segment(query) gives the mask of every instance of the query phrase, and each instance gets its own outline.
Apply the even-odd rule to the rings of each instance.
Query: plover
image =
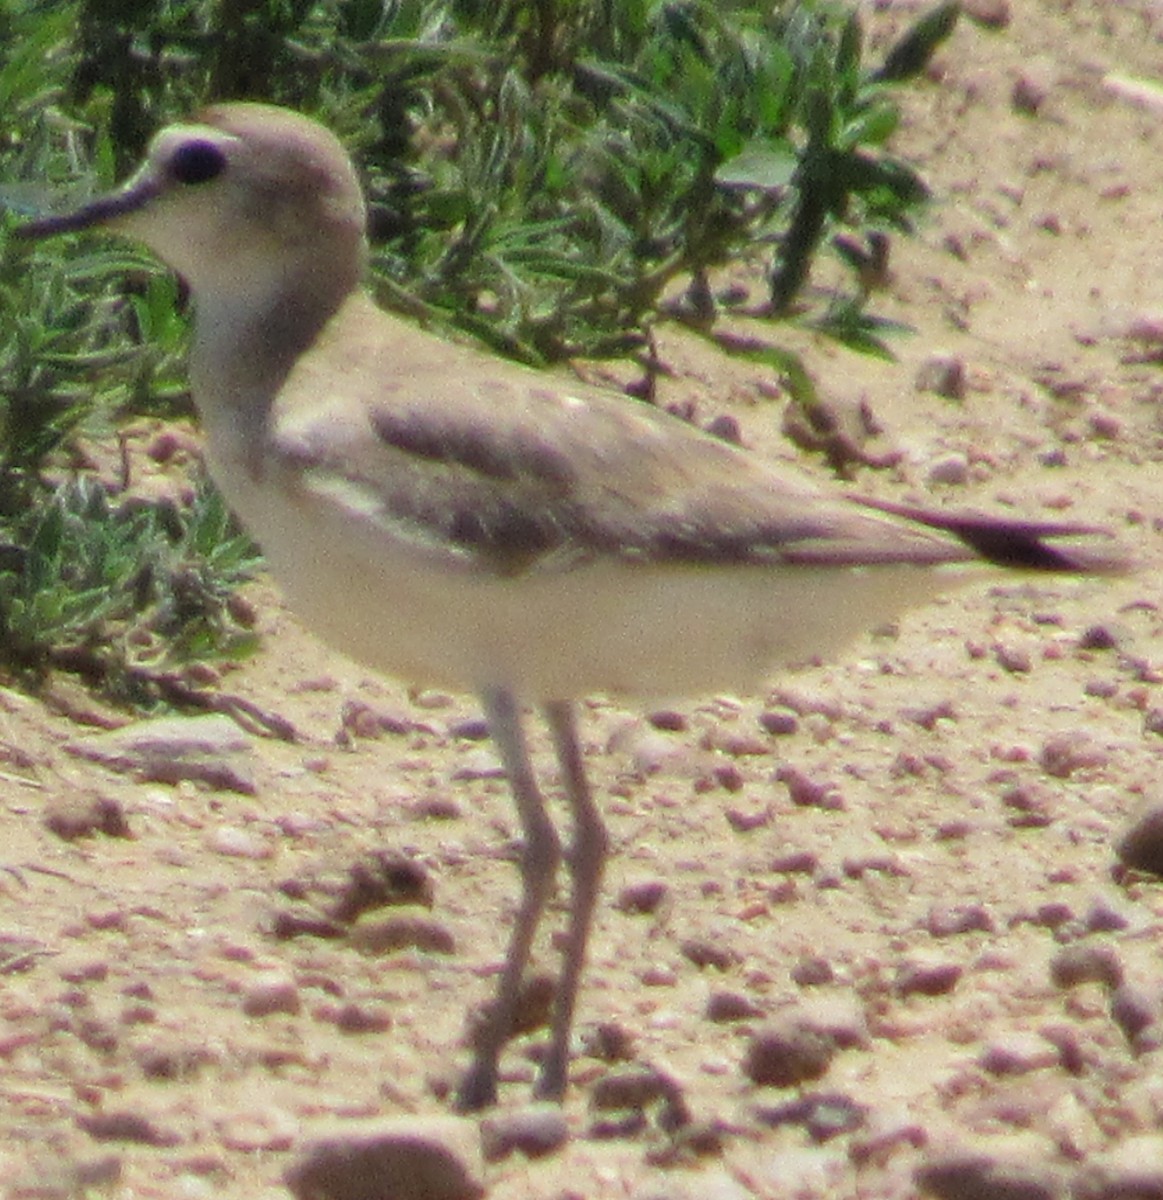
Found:
[[[523,832],[522,895],[491,1016],[457,1096],[461,1109],[476,1109],[496,1100],[498,1069],[534,937],[563,857],[559,835],[546,810],[523,737],[522,705],[541,705],[554,741],[572,819],[570,913],[550,1038],[535,1090],[558,1100],[566,1089],[572,1021],[608,840],[588,783],[570,702],[592,693],[669,698],[754,687],[781,664],[835,653],[854,635],[965,581],[967,569],[985,564],[1049,571],[1109,571],[1123,566],[1122,550],[1097,528],[960,514],[867,501],[822,490],[649,405],[526,368],[433,335],[376,308],[362,286],[368,254],[363,195],[351,160],[329,130],[294,112],[257,104],[221,104],[157,133],[139,170],[120,189],[73,212],[25,225],[26,238],[94,227],[139,240],[187,280],[196,306],[190,375],[212,477],[261,545],[292,606],[310,627],[356,660],[411,683],[469,690],[479,695],[509,779]]]

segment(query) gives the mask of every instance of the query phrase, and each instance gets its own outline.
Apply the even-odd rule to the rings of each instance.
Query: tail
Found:
[[[1091,574],[1121,574],[1131,570],[1133,563],[1130,554],[1108,528],[1084,524],[1030,521],[975,513],[951,512],[860,496],[851,496],[860,504],[952,535],[983,560],[1005,567],[1047,572]]]

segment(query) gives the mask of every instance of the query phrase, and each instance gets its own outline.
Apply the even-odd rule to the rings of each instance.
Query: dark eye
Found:
[[[189,141],[177,148],[170,161],[169,168],[171,176],[180,183],[188,185],[196,185],[210,181],[220,174],[226,165],[226,158],[221,149],[209,141]]]

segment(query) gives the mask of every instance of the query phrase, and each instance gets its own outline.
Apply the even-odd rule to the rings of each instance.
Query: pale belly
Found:
[[[965,573],[957,568],[663,567],[602,563],[562,573],[500,579],[440,572],[408,560],[370,562],[317,543],[308,552],[271,545],[270,563],[294,610],[319,636],[354,659],[405,682],[474,691],[486,686],[504,686],[529,700],[565,699],[598,693],[647,698],[681,697],[725,689],[744,692],[763,682],[781,665],[836,655],[856,636],[959,584]]]
[[[325,500],[297,504],[278,488],[256,487],[240,473],[217,473],[227,498],[263,548],[274,575],[299,618],[320,637],[355,660],[406,683],[471,691],[504,686],[527,701],[568,699],[596,693],[655,699],[754,689],[782,665],[835,655],[854,637],[983,573],[973,566],[836,568],[799,566],[653,565],[637,561],[605,560],[570,570],[497,577],[454,566],[439,554],[426,554]]]

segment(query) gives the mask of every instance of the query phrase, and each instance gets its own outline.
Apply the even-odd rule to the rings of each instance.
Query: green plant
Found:
[[[208,99],[256,97],[297,107],[321,118],[358,148],[373,199],[375,264],[384,293],[467,328],[501,348],[535,361],[579,353],[620,353],[641,339],[682,279],[689,285],[672,315],[705,322],[714,316],[711,270],[771,246],[771,309],[788,315],[831,226],[904,229],[927,191],[915,171],[883,150],[898,117],[889,90],[919,74],[956,19],[958,6],[947,1],[914,25],[877,68],[865,65],[860,17],[823,0],[760,4],[752,0],[395,0],[330,0],[135,0],[130,6],[79,0],[66,90],[71,105],[106,135],[119,174],[138,158],[152,129]]]
[[[408,108],[420,145],[444,148],[416,165],[427,181],[395,201],[401,234],[385,239],[376,265],[398,285],[493,341],[534,359],[622,351],[657,318],[676,279],[689,281],[684,301],[669,312],[705,322],[714,316],[710,271],[773,244],[772,309],[787,312],[830,225],[908,228],[908,215],[927,195],[919,176],[878,149],[897,122],[885,68],[863,68],[859,17],[838,20],[830,6],[785,4],[773,14],[755,4],[641,2],[618,7],[610,21],[594,19],[611,6],[578,2],[558,5],[455,5],[463,23],[460,39],[443,43],[444,60],[428,59],[426,71],[439,71],[440,87],[425,89],[416,73],[409,80],[418,97]],[[945,5],[939,30],[928,23],[915,69],[949,30],[956,6]],[[373,181],[391,200],[393,187],[372,145],[365,159]],[[478,43],[501,34],[514,39],[507,55]],[[404,78],[411,47],[396,47],[397,74]],[[568,9],[572,21],[552,20]]]
[[[259,559],[252,543],[233,526],[216,491],[203,487],[187,508],[166,504],[121,503],[96,479],[79,477],[58,486],[17,519],[3,523],[4,542],[0,562],[0,654],[29,678],[40,679],[54,666],[79,672],[107,693],[140,704],[157,699],[156,676],[195,659],[242,653],[254,638],[231,614],[230,595],[255,570]]]
[[[776,314],[785,312],[799,293],[815,253],[830,223],[842,220],[866,227],[910,230],[910,215],[929,193],[914,169],[880,149],[897,126],[900,113],[886,93],[887,87],[921,73],[937,45],[951,32],[959,11],[957,3],[945,3],[926,16],[891,49],[882,67],[870,72],[862,66],[862,29],[858,12],[850,13],[836,37],[829,37],[820,23],[794,17],[784,42],[804,80],[802,95],[802,123],[807,136],[788,180],[795,200],[771,278],[771,305]]]

